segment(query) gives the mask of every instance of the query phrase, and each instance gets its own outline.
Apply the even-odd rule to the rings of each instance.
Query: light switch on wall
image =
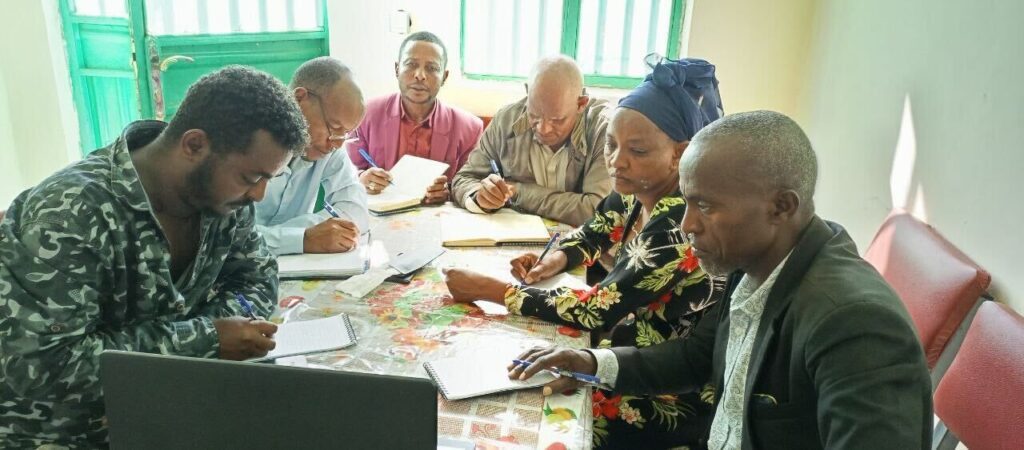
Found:
[[[411,26],[411,16],[406,10],[398,10],[391,13],[389,24],[389,28],[390,32],[402,35],[408,34]]]

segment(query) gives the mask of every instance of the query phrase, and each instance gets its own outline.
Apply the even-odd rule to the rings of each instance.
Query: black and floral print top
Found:
[[[644,347],[688,335],[698,319],[721,297],[699,265],[679,226],[685,211],[685,203],[678,191],[658,201],[647,224],[626,242],[622,239],[639,220],[642,204],[631,195],[623,196],[613,192],[602,201],[594,217],[580,227],[567,234],[558,247],[568,256],[568,267],[594,264],[605,251],[614,256],[614,266],[606,278],[588,290],[575,290],[565,287],[548,290],[527,286],[513,286],[506,292],[505,303],[511,313],[536,317],[586,330],[611,331],[611,340],[602,345]]]

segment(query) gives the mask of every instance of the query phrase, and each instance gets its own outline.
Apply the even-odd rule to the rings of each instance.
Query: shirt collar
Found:
[[[569,143],[574,150],[582,154],[587,153],[586,136],[587,131],[586,127],[588,120],[587,116],[590,108],[595,100],[592,97],[582,112],[577,119],[576,123],[570,135]],[[519,116],[513,123],[512,128],[513,135],[517,137],[527,133],[532,133],[526,107],[526,99],[522,99],[523,106]]]
[[[432,128],[433,124],[434,118],[438,109],[438,103],[436,99],[431,110],[427,115],[425,119],[417,124],[423,126],[427,128]],[[408,116],[404,108],[404,103],[400,95],[399,97],[398,102],[399,111],[399,115],[400,119],[405,120],[412,122],[412,118]]]
[[[149,200],[131,158],[131,152],[152,142],[167,127],[167,123],[156,120],[144,120],[133,122],[127,126],[117,140],[105,149],[109,153],[107,157],[110,163],[110,179],[112,192],[126,204],[135,210],[144,211],[151,211]]]
[[[748,274],[744,274],[731,296],[730,310],[735,310],[741,308],[747,303],[756,299],[765,300],[773,287],[781,271],[792,252],[792,249],[777,265],[765,280],[760,286],[755,285],[753,281]]]

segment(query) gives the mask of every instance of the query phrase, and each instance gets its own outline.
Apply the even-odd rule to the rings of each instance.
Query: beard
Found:
[[[699,259],[699,264],[702,269],[706,273],[711,276],[720,277],[724,277],[729,275],[735,270],[724,267],[722,264],[707,261],[703,259]]]
[[[213,174],[217,164],[213,160],[218,156],[210,155],[200,165],[187,175],[186,179],[188,190],[186,201],[202,213],[220,216],[226,216],[236,209],[250,205],[252,201],[245,198],[222,205],[218,205],[214,195],[213,180]]]

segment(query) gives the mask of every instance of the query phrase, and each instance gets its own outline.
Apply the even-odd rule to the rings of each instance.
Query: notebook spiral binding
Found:
[[[358,337],[356,334],[355,329],[352,325],[351,320],[351,316],[346,313],[341,313],[343,314],[343,318],[345,325],[346,331],[350,339],[353,343],[353,345],[358,342]]]
[[[522,242],[509,241],[505,242],[501,242],[496,244],[497,247],[506,247],[521,248],[530,247],[541,248],[545,247],[546,243],[528,242]]]
[[[428,373],[431,379],[436,385],[446,400],[450,399],[449,398],[449,394],[447,389],[445,385],[440,381],[440,377],[438,375],[435,371],[430,361],[428,361],[422,364]]]

